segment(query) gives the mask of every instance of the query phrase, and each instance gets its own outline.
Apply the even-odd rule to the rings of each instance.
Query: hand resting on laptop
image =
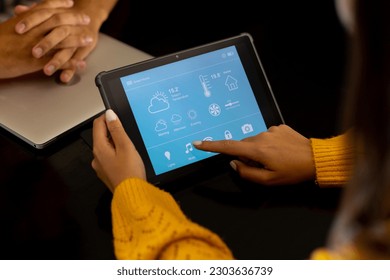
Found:
[[[0,36],[2,44],[0,46],[0,78],[11,78],[43,70],[46,75],[51,75],[58,70],[62,70],[60,77],[62,82],[69,82],[79,68],[85,68],[86,64],[84,60],[97,44],[98,32],[102,24],[115,4],[116,0],[104,1],[104,5],[97,5],[88,0],[75,2],[68,0],[54,0],[50,1],[43,1],[30,7],[18,5],[15,9],[15,16],[0,24]]]

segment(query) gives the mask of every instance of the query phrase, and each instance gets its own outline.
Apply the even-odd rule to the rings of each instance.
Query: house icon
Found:
[[[229,75],[228,75],[226,79],[225,84],[230,92],[231,91],[238,89],[238,83],[236,79]]]

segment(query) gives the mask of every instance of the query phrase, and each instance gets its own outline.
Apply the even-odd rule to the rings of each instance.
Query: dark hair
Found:
[[[345,115],[344,122],[348,127],[352,128],[351,143],[356,149],[353,174],[350,181],[346,187],[341,203],[340,211],[330,236],[330,247],[334,249],[352,242],[362,253],[364,258],[390,258],[390,252],[390,95],[390,0],[356,0],[355,11],[355,27],[350,37],[350,64],[347,82],[348,90],[344,103]]]

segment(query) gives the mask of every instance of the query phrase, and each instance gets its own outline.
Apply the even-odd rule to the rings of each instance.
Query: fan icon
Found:
[[[210,104],[208,109],[209,113],[213,116],[219,116],[221,113],[221,109],[219,105],[215,103],[211,104]]]

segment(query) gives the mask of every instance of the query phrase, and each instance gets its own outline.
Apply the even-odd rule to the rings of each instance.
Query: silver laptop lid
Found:
[[[45,147],[59,137],[89,120],[100,113],[105,109],[98,90],[95,85],[95,76],[101,71],[141,61],[152,57],[143,52],[106,35],[101,33],[97,47],[87,59],[87,69],[78,75],[68,84],[61,84],[56,77],[47,77],[41,72],[13,79],[0,80],[0,126],[34,147],[40,149]]]

